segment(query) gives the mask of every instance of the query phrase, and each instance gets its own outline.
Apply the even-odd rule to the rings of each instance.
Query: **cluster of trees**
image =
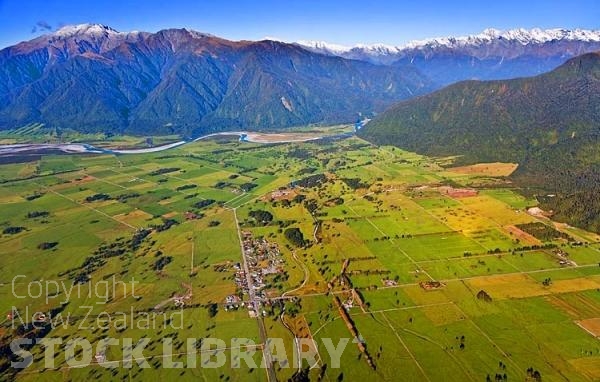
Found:
[[[3,229],[3,234],[17,234],[25,230],[27,228],[20,226],[10,226]]]
[[[560,238],[571,240],[573,239],[568,235],[555,229],[552,227],[540,222],[534,222],[530,223],[527,223],[516,225],[516,227],[540,240],[545,241],[549,241]]]
[[[271,223],[272,222],[274,218],[272,214],[270,212],[262,210],[258,210],[254,211],[249,211],[249,216],[255,220],[257,224],[263,225],[267,225]]]
[[[118,195],[115,199],[122,203],[126,203],[128,199],[136,198],[140,196],[140,195],[141,194],[133,192],[135,193],[129,193]]]
[[[147,236],[151,233],[151,229],[141,229],[135,232],[128,244],[131,250],[134,251],[138,249]]]
[[[284,234],[287,240],[288,240],[293,244],[298,247],[305,247],[310,242],[306,240],[305,239],[302,233],[299,228],[295,227],[291,228],[287,228],[284,232]]]
[[[290,158],[305,159],[309,159],[313,158],[314,154],[310,151],[311,150],[298,148],[296,149],[291,150],[285,155]]]
[[[297,173],[297,175],[304,175],[311,174],[317,171],[318,169],[315,167],[307,167],[300,169]]]
[[[25,196],[25,199],[28,201],[32,201],[39,198],[45,194],[42,193],[36,192],[33,194]]]
[[[243,192],[248,192],[257,187],[258,185],[259,184],[248,182],[239,186],[241,190],[245,191]]]
[[[193,204],[193,207],[200,209],[205,208],[215,203],[215,200],[211,199],[205,199],[203,200],[202,200]]]
[[[284,308],[285,313],[293,317],[294,317],[299,313],[302,311],[302,301],[299,299],[296,298],[286,301]]]
[[[500,374],[501,373],[496,373],[493,380],[495,382],[500,382],[507,381],[508,379],[508,377],[506,373]],[[488,374],[486,378],[486,382],[492,382],[492,379],[490,375]]]
[[[176,191],[182,191],[195,188],[198,186],[194,184],[185,184],[187,185],[183,185],[176,188]]]
[[[595,126],[595,133],[579,134],[553,146],[551,150],[546,150],[539,153],[526,164],[531,167],[532,171],[523,171],[517,179],[521,183],[529,182],[535,190],[542,209],[554,212],[553,219],[596,232],[600,232],[600,180],[600,166],[598,162],[598,157],[591,154],[597,152],[600,136]]]
[[[343,180],[345,184],[349,187],[354,190],[362,188],[369,188],[370,186],[369,184],[364,182],[359,178],[345,178],[341,180]]]
[[[462,335],[459,337],[457,336],[456,338],[459,342],[459,346],[460,350],[464,350],[465,348],[465,337],[466,336]]]
[[[310,371],[308,367],[305,367],[301,369],[296,371],[288,380],[288,382],[310,382]]]
[[[27,213],[26,217],[29,219],[33,219],[43,217],[47,217],[51,214],[47,211],[32,211],[28,213]]]
[[[552,249],[557,247],[557,245],[552,243],[545,243],[547,244],[540,245],[522,246],[517,248],[513,248],[510,252],[514,254],[520,251],[527,251],[543,249]]]
[[[119,257],[124,255],[128,252],[136,251],[151,232],[151,229],[142,229],[135,232],[132,236],[130,240],[123,240],[123,238],[119,238],[110,243],[102,243],[90,256],[86,257],[84,261],[80,267],[70,271],[69,274],[75,284],[83,284],[89,281],[91,273],[105,265],[109,258]]]
[[[162,271],[166,266],[172,262],[173,258],[170,256],[160,256],[155,262],[153,266],[153,270],[157,271]]]
[[[540,372],[532,367],[529,367],[527,370],[527,376],[531,378],[537,382],[541,382],[542,381],[542,377]]]
[[[11,362],[18,362],[22,361],[21,357],[15,353],[12,349],[11,341],[20,338],[26,338],[32,340],[30,343],[24,343],[20,345],[21,349],[32,351],[36,343],[36,340],[40,340],[47,336],[52,331],[53,327],[52,322],[38,322],[34,324],[33,322],[26,323],[13,326],[13,331],[8,335],[4,335],[0,340],[0,374],[7,380],[15,380],[19,370],[11,366]],[[56,317],[65,309],[66,303],[60,306],[52,309],[48,312],[50,317]]]
[[[184,196],[184,200],[191,199],[198,197],[198,193],[192,193],[194,194],[189,194]]]
[[[344,204],[344,199],[340,197],[336,197],[329,200],[328,199],[328,203],[331,203],[336,205],[340,205]]]
[[[58,244],[58,242],[43,242],[38,245],[38,249],[44,250],[48,250],[53,248],[57,246]]]
[[[178,220],[172,219],[164,219],[163,217],[163,223],[159,225],[153,225],[151,228],[155,229],[158,233],[159,232],[165,231],[169,229],[173,226],[179,224]]]
[[[231,186],[231,183],[222,181],[218,181],[213,187],[217,189],[223,189],[227,187]]]
[[[99,193],[92,195],[85,198],[85,201],[89,203],[91,202],[100,201],[105,201],[110,200],[113,198],[109,195],[104,193]]]
[[[327,177],[323,174],[314,174],[316,175],[311,175],[295,182],[295,185],[300,187],[307,188],[317,187],[327,182]]]
[[[304,201],[304,206],[307,210],[309,213],[313,214],[317,211],[319,207],[316,199],[309,199]]]
[[[302,194],[298,194],[291,200],[295,203],[299,203],[303,202],[306,198],[306,196]]]
[[[149,173],[149,175],[154,176],[162,175],[165,174],[179,171],[180,169],[181,168],[173,167],[170,167],[166,168],[161,168],[153,171]]]

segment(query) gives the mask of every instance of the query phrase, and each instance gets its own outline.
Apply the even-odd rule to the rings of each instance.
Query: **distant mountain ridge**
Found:
[[[497,56],[506,52],[499,50],[493,50],[501,47],[499,43],[504,42],[516,42],[524,46],[564,41],[596,43],[600,42],[600,30],[574,29],[575,30],[557,28],[544,30],[539,28],[528,30],[523,28],[506,30],[501,30],[489,27],[479,34],[456,37],[440,37],[421,40],[415,40],[403,45],[375,44],[359,44],[352,46],[347,46],[336,44],[330,44],[324,41],[312,41],[302,40],[297,42],[299,45],[325,53],[344,55],[359,51],[376,56],[393,55],[404,56],[419,51],[429,51],[442,48],[451,49],[473,49],[462,51],[472,53],[479,58],[484,58],[488,56]],[[511,51],[507,56],[509,58],[516,53]],[[569,54],[578,55],[576,51]],[[487,45],[493,48],[483,48]]]
[[[520,185],[534,189],[543,195],[548,192],[558,195],[553,198],[540,198],[545,206],[557,212],[557,217],[574,224],[600,232],[600,99],[600,53],[588,53],[572,59],[553,71],[536,77],[497,81],[464,81],[427,95],[402,102],[392,107],[372,120],[359,134],[366,139],[379,144],[392,144],[412,151],[435,156],[461,155],[461,163],[490,162],[519,162],[519,167],[513,177]]]
[[[467,79],[504,79],[537,75],[553,69],[573,57],[586,53],[600,50],[600,30],[568,29],[514,29],[505,31],[489,28],[479,34],[459,37],[442,37],[410,42],[402,46],[379,44],[348,47],[321,42],[301,41],[297,43],[315,52],[388,65],[414,66],[439,85],[445,85]]]
[[[196,134],[224,129],[285,127],[315,123],[333,123],[354,121],[359,113],[368,114],[383,110],[393,102],[429,91],[433,88],[431,82],[414,68],[386,67],[313,53],[297,46],[273,41],[230,41],[207,34],[185,29],[167,29],[156,33],[138,32],[123,33],[98,23],[64,27],[53,33],[0,50],[0,128],[18,127],[31,122],[42,122],[52,126],[66,127],[81,131],[114,131],[143,134],[166,133]]]

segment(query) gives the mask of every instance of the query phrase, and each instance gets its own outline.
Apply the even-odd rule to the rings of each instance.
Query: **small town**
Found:
[[[233,265],[235,272],[235,282],[237,287],[238,293],[227,296],[225,300],[225,311],[234,310],[241,308],[247,308],[250,316],[254,317],[260,314],[266,315],[266,311],[258,312],[260,306],[266,302],[269,296],[267,295],[265,277],[269,275],[279,274],[283,272],[284,259],[282,257],[278,244],[270,242],[263,237],[255,238],[249,231],[244,231],[242,234],[243,243],[242,243],[245,260],[250,277],[247,277],[245,268],[239,263]],[[242,301],[244,295],[254,296],[254,303],[246,303]],[[249,292],[252,287],[252,293]]]

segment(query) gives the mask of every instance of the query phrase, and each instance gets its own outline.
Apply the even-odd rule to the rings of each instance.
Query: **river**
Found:
[[[268,144],[283,143],[306,142],[320,139],[324,136],[307,133],[273,133],[241,132],[222,132],[205,135],[191,140],[183,140],[159,146],[145,148],[125,149],[109,149],[96,147],[85,143],[45,144],[20,144],[0,145],[0,156],[43,154],[59,153],[72,154],[92,153],[104,154],[138,154],[159,152],[181,146],[185,144],[219,136],[238,136],[240,141],[247,142]]]

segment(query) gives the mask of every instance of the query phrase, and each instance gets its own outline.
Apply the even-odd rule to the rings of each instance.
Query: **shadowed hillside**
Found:
[[[0,128],[13,128],[40,122],[52,127],[69,128],[80,131],[109,131],[134,134],[198,134],[216,130],[246,128],[273,128],[322,123],[354,122],[359,113],[369,114],[384,109],[394,102],[431,90],[431,83],[414,68],[388,67],[314,53],[294,45],[269,41],[251,42],[247,41],[235,42],[184,29],[163,30],[154,34],[141,32],[121,33],[100,25],[82,25],[62,29],[54,33],[0,51]]]

